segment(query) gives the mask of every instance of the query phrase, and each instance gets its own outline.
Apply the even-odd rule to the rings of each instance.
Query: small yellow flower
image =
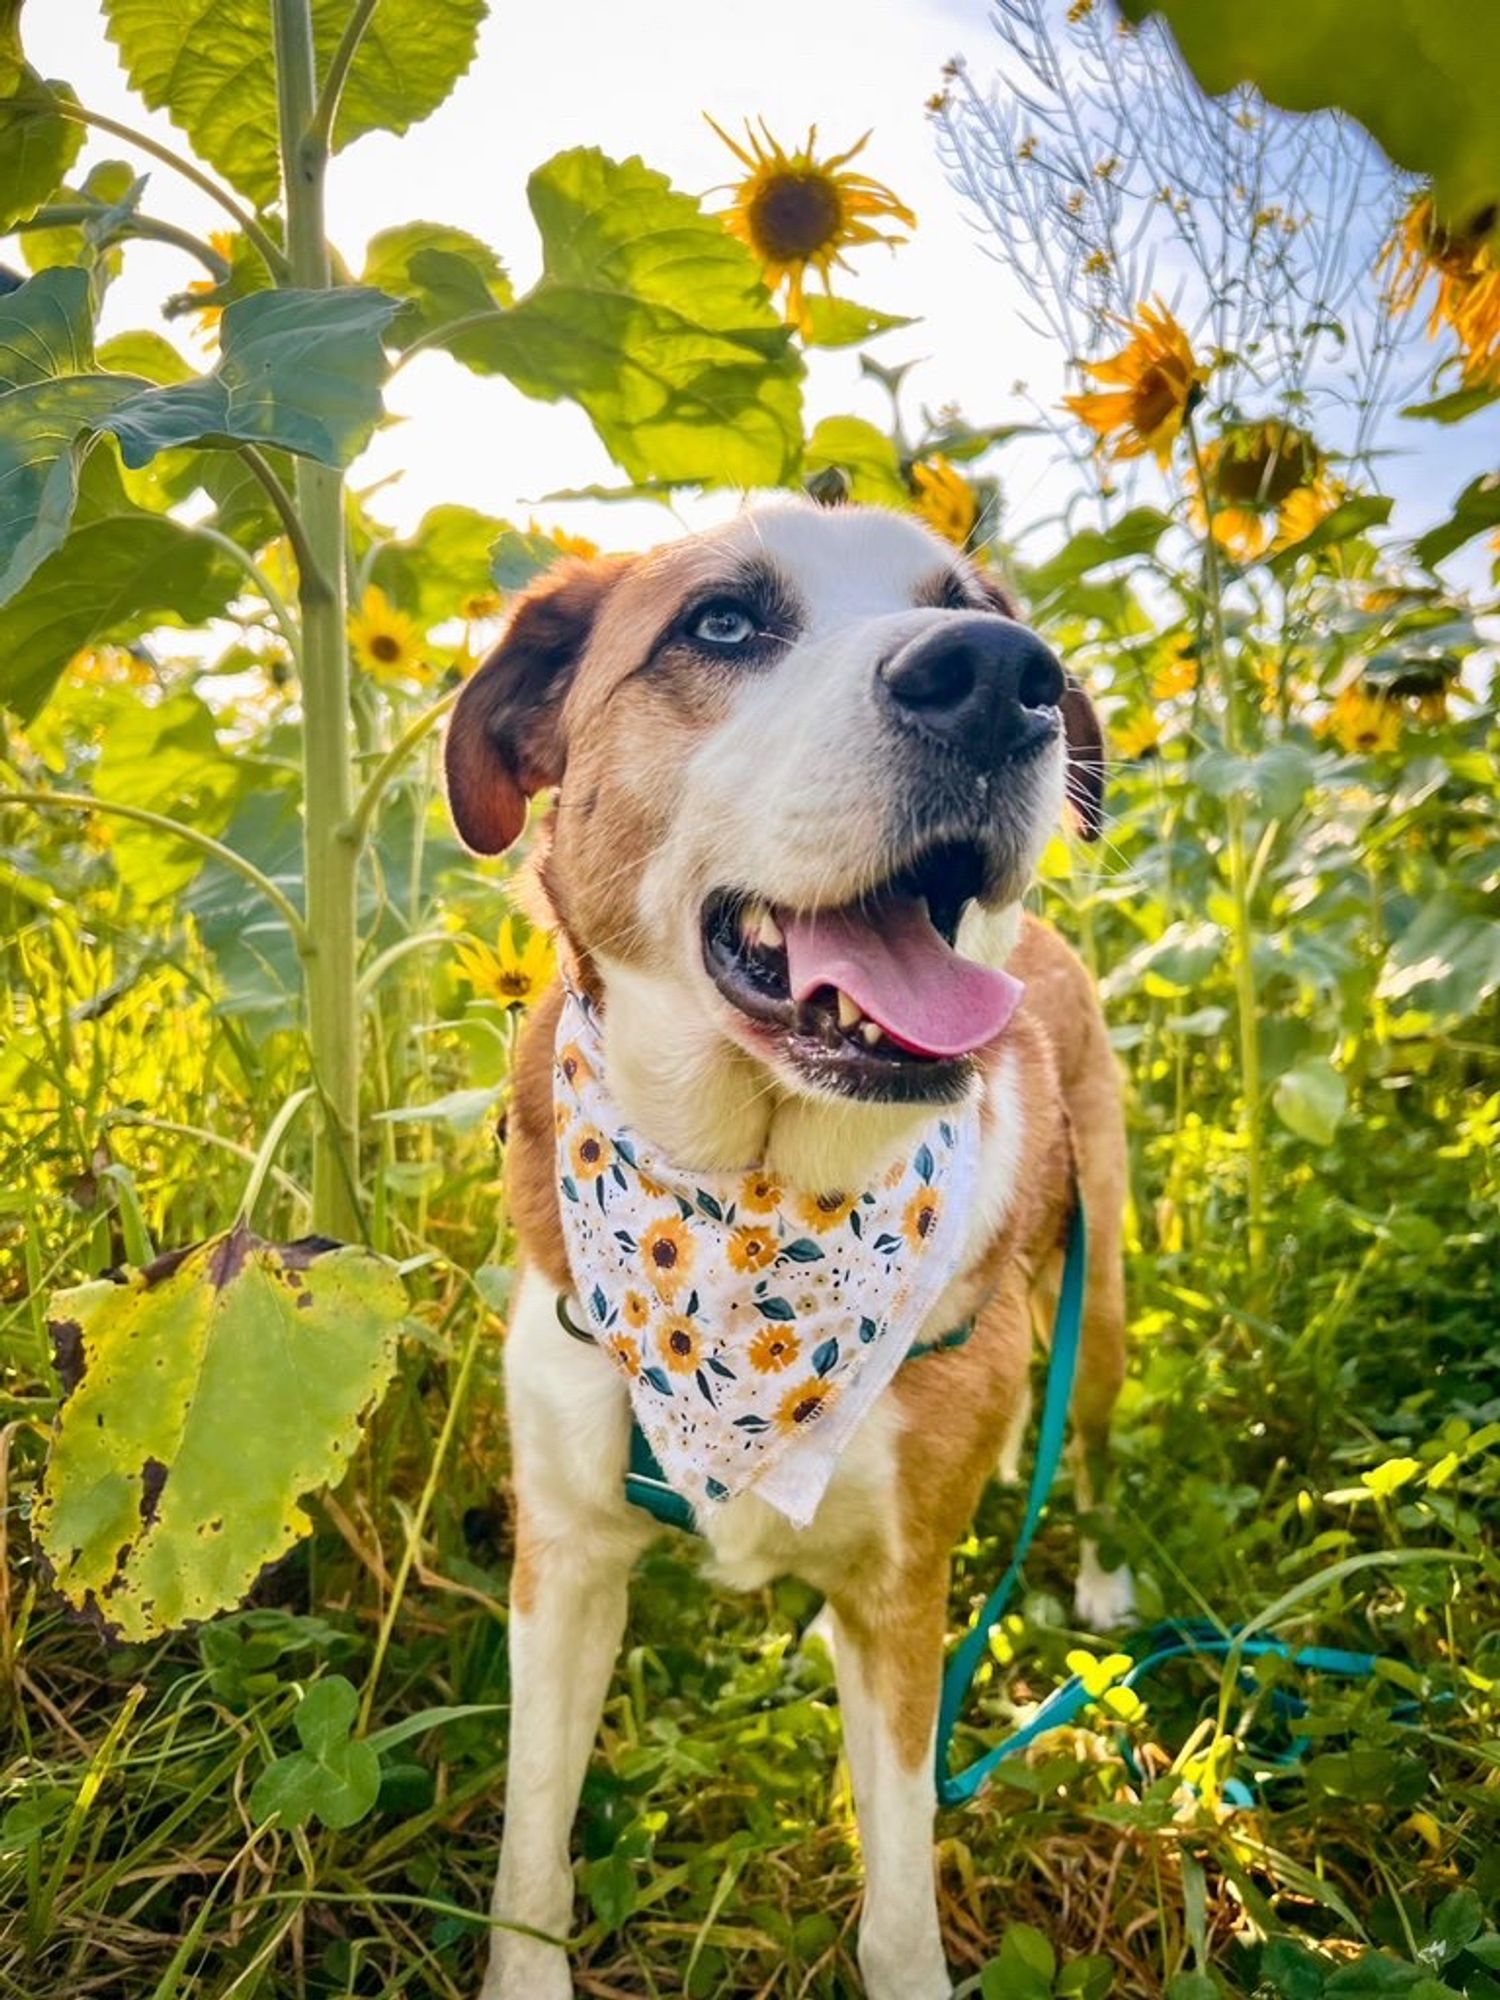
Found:
[[[845,1222],[855,1206],[857,1197],[835,1190],[816,1195],[804,1194],[796,1197],[796,1212],[805,1224],[820,1233],[826,1233],[839,1227]]]
[[[827,291],[833,264],[847,268],[842,252],[868,242],[901,243],[906,237],[881,232],[874,224],[892,219],[913,228],[916,216],[887,187],[869,177],[844,170],[868,142],[868,133],[847,151],[820,160],[815,156],[816,128],[810,129],[804,148],[788,153],[761,122],[759,137],[746,122],[748,151],[710,118],[711,127],[749,171],[734,188],[734,200],[722,218],[726,229],[750,248],[763,265],[766,284],[773,291],[786,285],[785,317],[805,334],[808,322],[804,291],[808,271],[816,271]]]
[[[1143,711],[1111,730],[1112,741],[1120,756],[1130,759],[1141,759],[1156,750],[1160,742],[1160,726],[1155,716],[1148,711]]]
[[[1375,754],[1393,750],[1399,742],[1401,729],[1401,708],[1398,702],[1367,691],[1357,681],[1343,689],[1328,712],[1315,726],[1319,734],[1332,737],[1341,749],[1350,754]]]
[[[774,1212],[782,1197],[782,1187],[771,1176],[763,1171],[756,1171],[747,1175],[741,1183],[739,1201],[741,1207],[753,1213],[764,1214]]]
[[[639,1250],[642,1264],[659,1296],[670,1302],[675,1297],[691,1270],[695,1255],[695,1242],[679,1216],[652,1223],[641,1235]]]
[[[837,1399],[837,1386],[818,1379],[809,1379],[790,1388],[781,1399],[775,1415],[776,1425],[785,1433],[796,1433],[821,1418]]]
[[[638,1344],[629,1334],[617,1333],[608,1342],[609,1350],[632,1379],[640,1373],[641,1356]]]
[[[222,303],[206,303],[194,310],[192,317],[196,330],[210,346],[216,338],[224,308]],[[208,244],[227,263],[233,263],[235,240],[233,232],[216,230],[209,233]],[[221,280],[211,277],[188,282],[186,293],[195,297],[206,297],[221,290]]]
[[[82,649],[71,658],[65,670],[66,677],[75,682],[104,686],[146,687],[153,684],[155,676],[148,660],[128,646],[106,644]]]
[[[600,554],[599,546],[588,538],[558,528],[541,530],[533,518],[529,524],[529,532],[533,535],[545,534],[555,547],[560,557],[570,557],[587,560],[591,560]]]
[[[967,548],[979,516],[978,499],[968,481],[945,456],[938,454],[929,459],[915,462],[911,467],[910,480],[914,493],[913,510],[944,538],[961,549]]]
[[[575,1089],[582,1083],[593,1080],[593,1070],[577,1043],[569,1042],[558,1053],[557,1062],[567,1083]]]
[[[627,1324],[637,1331],[643,1330],[649,1321],[650,1313],[650,1305],[644,1294],[630,1288],[625,1294],[622,1303],[622,1314]]]
[[[1430,192],[1415,196],[1391,240],[1382,251],[1377,268],[1391,267],[1386,300],[1392,313],[1411,313],[1431,280],[1437,283],[1427,327],[1428,338],[1436,337],[1445,325],[1457,336],[1462,358],[1462,380],[1467,387],[1500,385],[1500,254],[1488,230],[1449,230],[1438,218]]]
[[[778,1373],[795,1363],[801,1353],[801,1343],[795,1332],[785,1325],[770,1325],[761,1330],[750,1343],[749,1356],[752,1367],[759,1373]]]
[[[378,587],[371,586],[365,591],[359,612],[349,619],[348,634],[355,659],[377,682],[394,683],[414,677],[422,662],[421,633],[414,620],[394,606]]]
[[[903,1218],[903,1233],[913,1248],[918,1248],[930,1234],[935,1225],[941,1210],[941,1198],[936,1189],[923,1186],[908,1201]]]
[[[1150,682],[1150,692],[1154,700],[1165,701],[1190,693],[1196,688],[1198,680],[1198,661],[1189,642],[1182,642],[1153,673]]]
[[[609,1167],[613,1149],[609,1140],[594,1125],[586,1124],[573,1136],[570,1147],[570,1156],[575,1174],[582,1179],[595,1179]]]
[[[532,1005],[551,981],[555,968],[555,954],[548,934],[534,927],[523,941],[520,920],[513,914],[500,925],[494,950],[471,939],[459,943],[455,950],[459,968],[478,995],[508,1007],[524,1008]],[[563,1051],[565,1074],[567,1053]]]
[[[699,1365],[701,1349],[700,1337],[692,1321],[681,1315],[673,1315],[663,1321],[657,1329],[656,1340],[658,1351],[669,1370],[681,1374],[691,1374]]]
[[[1064,398],[1065,406],[1097,434],[1101,450],[1111,438],[1110,456],[1120,461],[1152,452],[1163,469],[1168,465],[1174,441],[1199,398],[1209,370],[1196,362],[1186,333],[1160,299],[1141,306],[1135,320],[1119,322],[1132,336],[1117,355],[1082,364],[1084,372],[1113,388]]]
[[[758,1270],[773,1262],[777,1254],[777,1242],[770,1229],[752,1224],[744,1224],[734,1229],[727,1240],[726,1248],[728,1259],[733,1268],[742,1272]]]

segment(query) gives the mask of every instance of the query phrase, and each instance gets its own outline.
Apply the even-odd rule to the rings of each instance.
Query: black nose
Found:
[[[882,663],[877,676],[902,722],[950,748],[962,751],[981,764],[1020,755],[1051,737],[1059,726],[1056,711],[1066,687],[1062,668],[1047,646],[1030,629],[993,613],[948,613]]]

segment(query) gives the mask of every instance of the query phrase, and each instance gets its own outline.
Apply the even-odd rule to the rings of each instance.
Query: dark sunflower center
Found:
[[[814,1393],[798,1401],[793,1410],[793,1422],[800,1424],[810,1420],[818,1414],[823,1401],[821,1393]]]
[[[835,1192],[821,1195],[817,1197],[817,1205],[821,1213],[829,1215],[837,1213],[844,1203],[845,1196],[840,1192]]]
[[[499,991],[507,995],[524,997],[530,990],[530,978],[522,971],[502,971],[499,975],[497,983]],[[588,1157],[593,1157],[597,1152],[597,1148],[592,1141],[588,1143],[594,1148]]]
[[[804,260],[827,248],[837,237],[842,212],[837,191],[823,175],[783,173],[768,181],[752,199],[748,208],[749,231],[762,258],[782,262]]]
[[[388,634],[376,634],[369,642],[369,650],[374,658],[386,664],[394,663],[401,658],[401,648],[397,639]]]
[[[918,1212],[916,1219],[916,1227],[919,1235],[925,1238],[931,1228],[934,1217],[934,1210],[928,1206],[924,1206]]]
[[[584,1161],[591,1164],[597,1161],[601,1156],[601,1148],[598,1142],[592,1139],[587,1139],[580,1145],[580,1155]]]
[[[655,1243],[652,1250],[653,1263],[659,1268],[668,1269],[674,1266],[677,1260],[677,1248],[669,1239]]]
[[[679,1328],[670,1335],[670,1345],[674,1353],[684,1356],[692,1352],[692,1336]]]

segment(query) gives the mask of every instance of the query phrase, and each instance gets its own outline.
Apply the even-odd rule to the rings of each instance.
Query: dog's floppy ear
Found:
[[[1071,673],[1065,673],[1066,687],[1060,704],[1067,747],[1067,794],[1083,838],[1093,841],[1099,837],[1103,822],[1104,769],[1104,737],[1099,717],[1083,688]],[[1022,612],[1006,587],[981,571],[975,575],[978,587],[994,608],[1008,618],[1019,621]]]
[[[605,558],[591,561],[570,560],[553,567],[518,600],[501,639],[463,689],[447,731],[445,761],[450,812],[461,838],[474,851],[496,855],[514,842],[525,824],[528,800],[536,791],[561,782],[566,756],[560,713],[575,669],[584,652],[601,604],[627,559]]]

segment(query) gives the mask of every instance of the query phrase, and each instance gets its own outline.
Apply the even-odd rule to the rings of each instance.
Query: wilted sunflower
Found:
[[[1083,393],[1064,398],[1065,406],[1099,436],[1101,450],[1111,438],[1110,456],[1120,461],[1152,452],[1163,469],[1168,465],[1174,441],[1199,398],[1209,370],[1195,361],[1188,335],[1160,299],[1141,305],[1135,319],[1118,321],[1131,335],[1126,345],[1114,356],[1082,364],[1084,372],[1115,387],[1105,391]]]
[[[512,914],[499,926],[494,950],[471,939],[459,943],[455,949],[459,968],[479,996],[508,1007],[523,1008],[531,1005],[548,985],[555,969],[555,954],[548,934],[536,928],[523,940],[519,919]]]
[[[979,503],[973,487],[949,459],[940,453],[913,463],[910,469],[910,481],[913,491],[912,509],[940,535],[961,549],[966,549],[979,517]]]
[[[906,237],[882,232],[875,222],[891,219],[914,228],[916,217],[889,188],[869,177],[844,170],[866,145],[869,133],[844,152],[820,160],[815,156],[816,127],[811,127],[803,149],[788,153],[761,120],[759,138],[747,120],[748,152],[710,117],[711,127],[749,171],[734,187],[734,202],[722,217],[726,228],[758,256],[771,291],[786,284],[785,318],[805,334],[809,328],[803,287],[809,270],[816,271],[827,291],[832,265],[847,268],[842,252],[865,243],[900,244]]]
[[[1500,256],[1490,234],[1494,219],[1492,211],[1469,231],[1449,230],[1438,218],[1431,193],[1416,195],[1380,257],[1377,268],[1391,267],[1387,303],[1395,314],[1412,312],[1431,279],[1438,285],[1427,324],[1428,336],[1435,337],[1446,324],[1457,336],[1462,353],[1462,376],[1466,387],[1500,385]]]
[[[1276,418],[1234,426],[1202,446],[1201,458],[1214,498],[1212,521],[1215,540],[1239,561],[1254,561],[1272,545],[1287,546],[1301,538],[1338,503],[1338,489],[1328,476],[1325,456],[1312,436]],[[1201,491],[1195,491],[1190,514],[1201,532],[1207,525],[1208,514]]]
[[[421,633],[415,621],[395,607],[378,587],[371,586],[365,591],[359,612],[350,618],[347,632],[357,662],[378,681],[393,682],[414,676],[421,662]]]

